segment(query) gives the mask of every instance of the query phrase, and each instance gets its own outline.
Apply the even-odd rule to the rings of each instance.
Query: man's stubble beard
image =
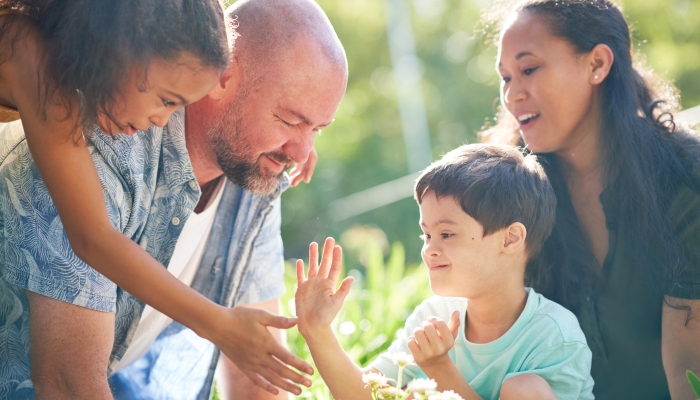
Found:
[[[256,195],[268,195],[276,190],[283,178],[284,172],[278,174],[260,167],[260,158],[255,156],[247,139],[253,132],[246,132],[243,120],[243,104],[245,104],[245,91],[239,91],[240,95],[231,100],[224,114],[217,120],[209,131],[209,140],[220,167],[229,180],[238,186]],[[291,160],[286,156],[275,153],[264,154],[278,162],[287,165],[291,164]]]

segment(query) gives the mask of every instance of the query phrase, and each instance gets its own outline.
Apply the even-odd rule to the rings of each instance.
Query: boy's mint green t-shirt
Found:
[[[453,311],[460,310],[460,321],[459,334],[449,354],[452,361],[472,388],[484,399],[499,399],[500,387],[506,379],[525,373],[537,374],[547,381],[559,400],[576,399],[593,399],[592,389],[594,383],[590,373],[592,355],[576,317],[562,306],[547,299],[530,288],[526,288],[528,296],[524,310],[513,326],[501,337],[487,344],[477,344],[467,341],[465,334],[465,317],[468,307],[466,298],[432,297],[418,306],[407,320],[404,328],[386,352],[380,355],[371,365],[389,378],[397,379],[398,367],[391,361],[391,355],[398,352],[411,353],[407,345],[407,338],[412,335],[413,331],[432,316],[448,321]],[[416,364],[404,369],[403,385],[413,379],[427,377]]]

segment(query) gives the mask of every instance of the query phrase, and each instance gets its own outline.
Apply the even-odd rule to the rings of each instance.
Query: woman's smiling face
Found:
[[[552,34],[543,17],[525,11],[514,15],[505,26],[501,36],[497,61],[497,71],[501,77],[500,98],[502,106],[516,119],[525,143],[532,152],[540,153],[561,152],[574,147],[589,133],[598,126],[598,102],[594,101],[594,90],[587,56],[577,53],[572,44]]]

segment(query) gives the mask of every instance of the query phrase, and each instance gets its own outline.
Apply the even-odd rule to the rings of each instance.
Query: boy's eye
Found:
[[[418,237],[422,240],[425,241],[429,239],[430,239],[430,235],[426,234],[423,234]]]
[[[164,105],[165,107],[166,105],[166,107],[175,105],[175,102],[170,101],[163,98],[162,100]]]
[[[528,68],[524,70],[523,69],[523,74],[526,75],[530,75],[538,68],[534,67],[532,68]]]
[[[443,239],[446,239],[454,235],[450,233],[442,233],[441,235]]]
[[[503,83],[507,83],[512,79],[509,77],[502,77],[501,79]]]

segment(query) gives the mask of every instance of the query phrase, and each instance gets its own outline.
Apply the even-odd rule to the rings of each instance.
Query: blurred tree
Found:
[[[408,169],[386,36],[383,2],[376,0],[317,0],[333,24],[347,52],[350,74],[347,91],[333,124],[315,141],[320,158],[313,182],[287,191],[283,196],[283,235],[287,257],[307,257],[309,243],[332,235],[336,237],[353,225],[374,225],[385,232],[389,243],[399,240],[406,244],[406,258],[412,263],[420,260],[418,209],[414,200],[409,198],[343,221],[334,221],[327,208],[332,201],[408,174]],[[406,0],[412,14],[412,24],[417,53],[421,61],[423,95],[425,99],[434,158],[463,143],[476,141],[476,133],[486,120],[493,117],[498,95],[498,79],[494,71],[495,50],[475,41],[473,30],[483,8],[489,6],[489,0]],[[675,81],[681,91],[683,107],[700,105],[700,24],[700,0],[670,0],[642,1],[626,0],[621,3],[633,30],[636,54],[646,56],[648,64],[664,76]],[[359,263],[359,258],[351,256],[348,261],[352,264]]]

